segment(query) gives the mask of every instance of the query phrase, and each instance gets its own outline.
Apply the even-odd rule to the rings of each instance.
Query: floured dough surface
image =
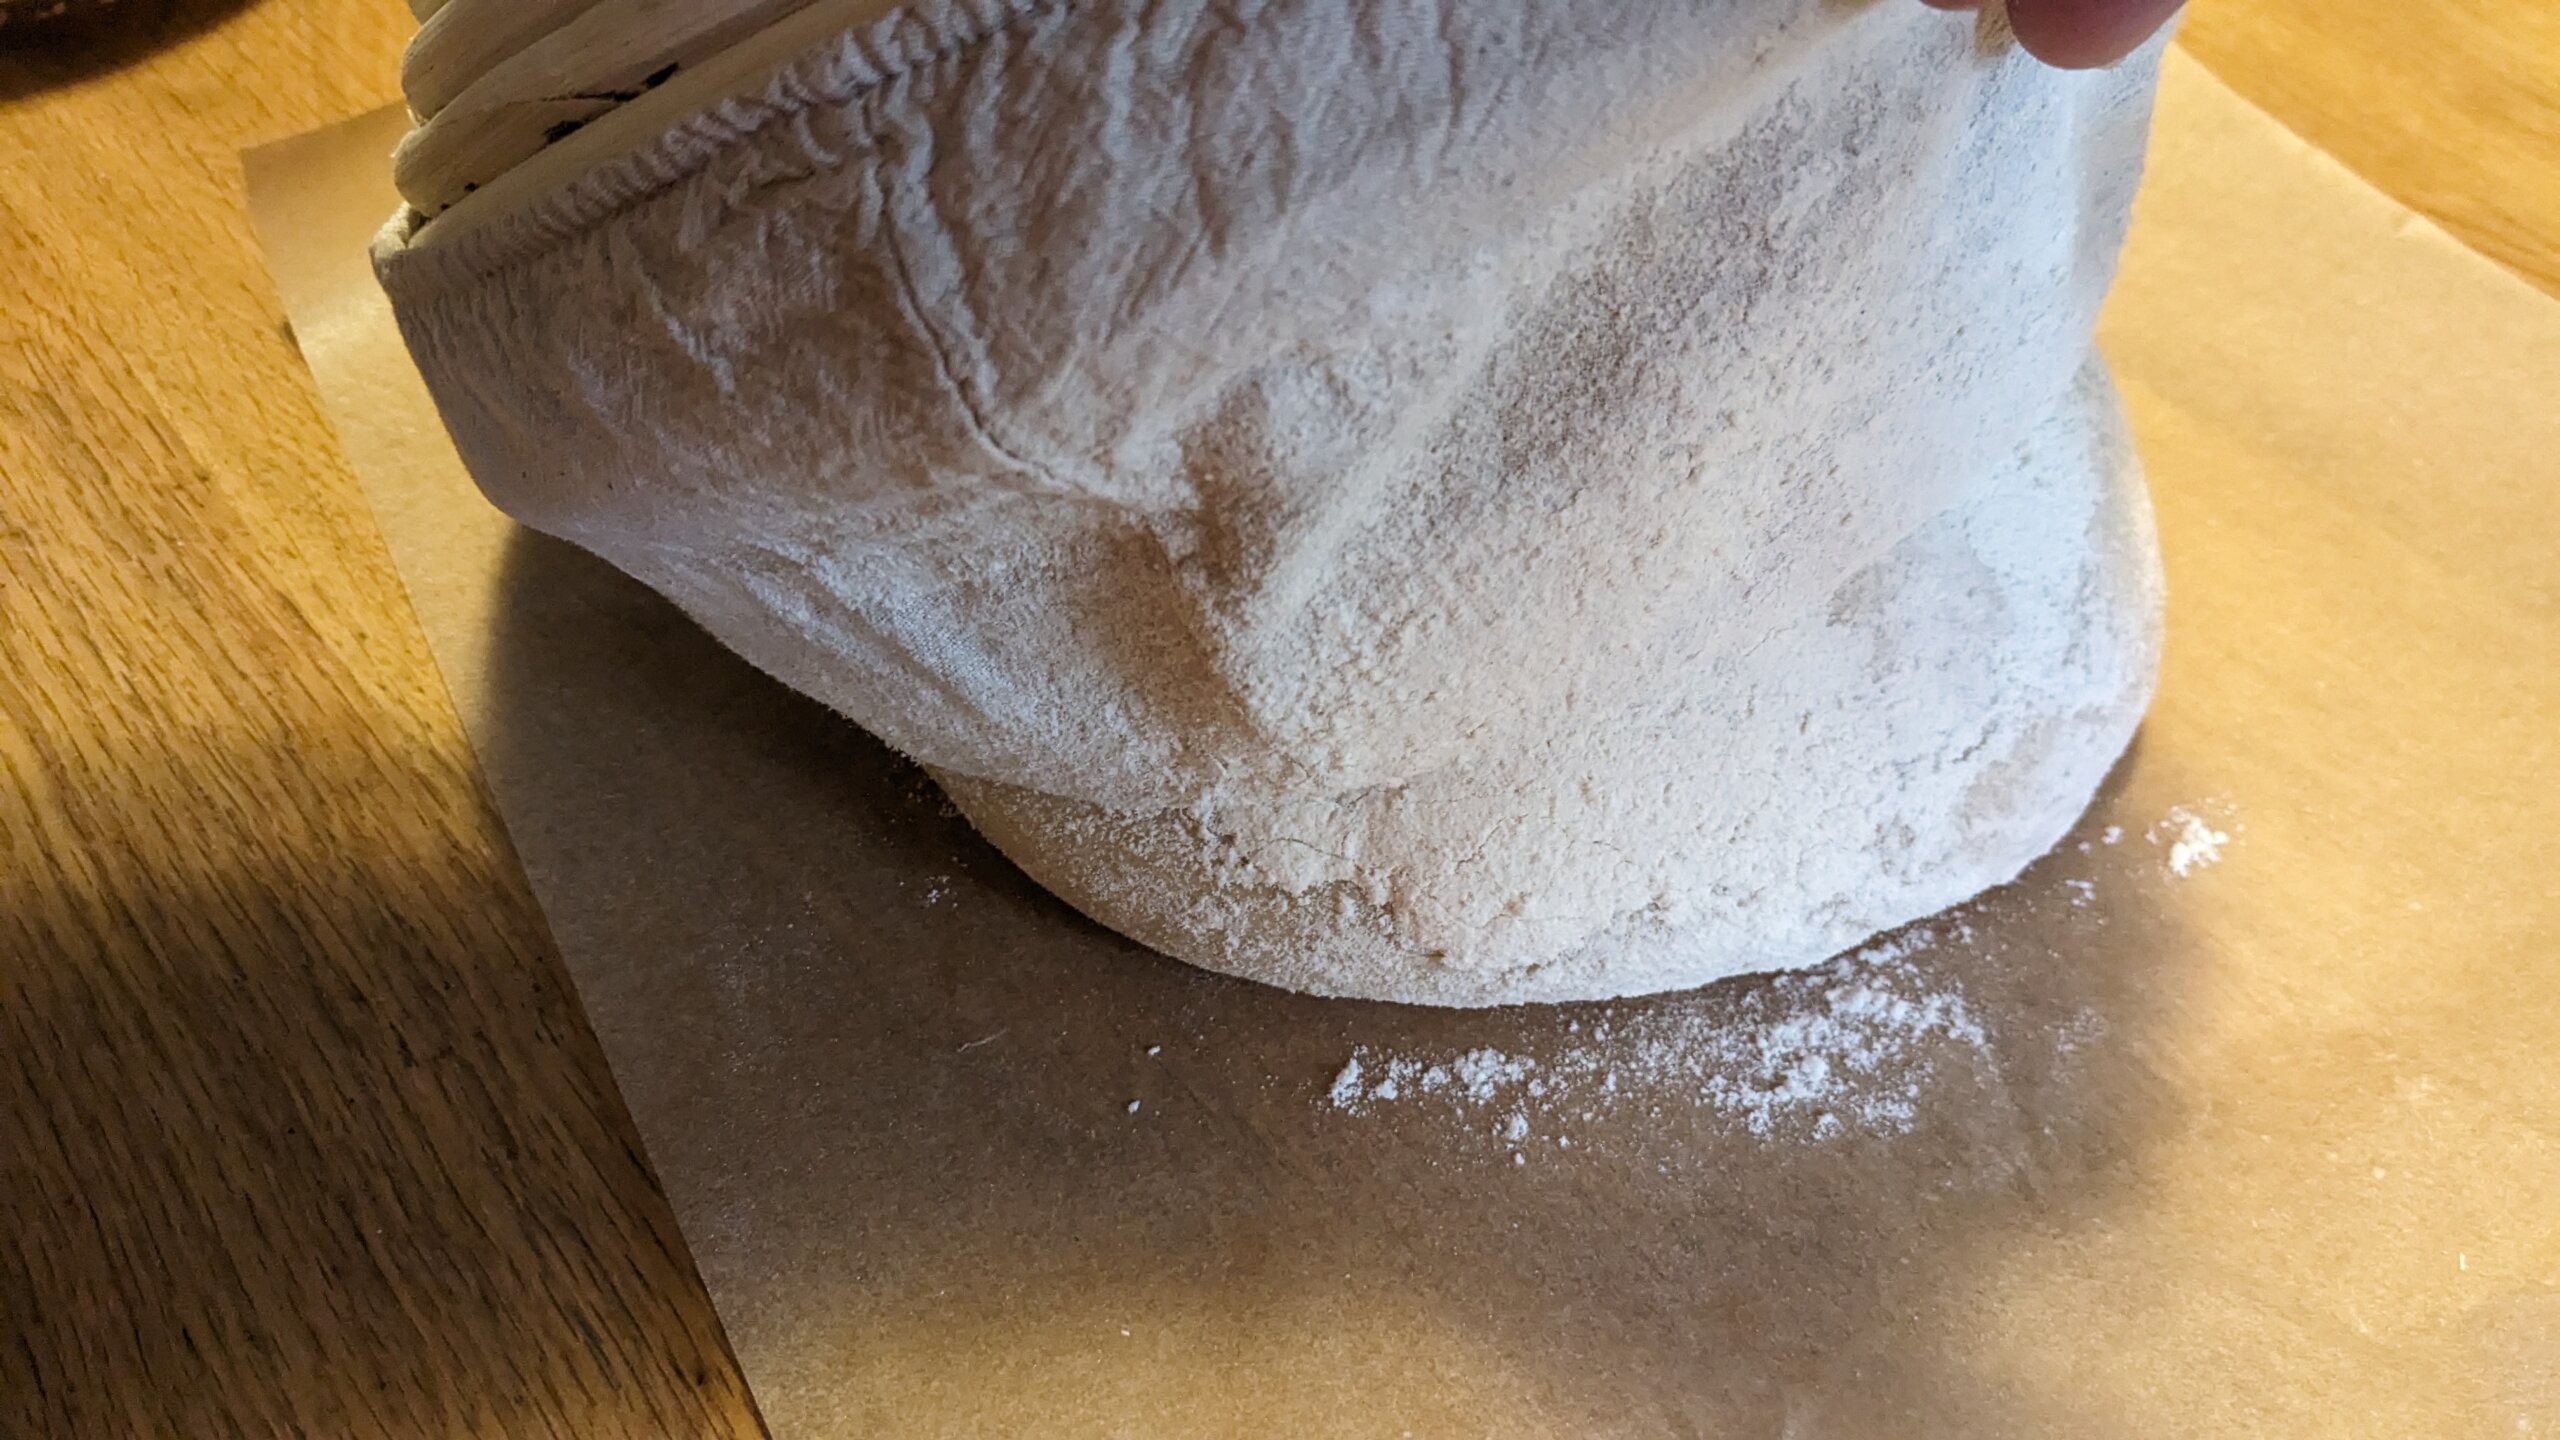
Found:
[[[1563,727],[1535,747],[1441,768],[1408,782],[1277,806],[1250,789],[1231,802],[1214,787],[1178,812],[1123,813],[945,774],[944,787],[978,827],[1044,885],[1151,946],[1220,970],[1312,992],[1450,1005],[1567,999],[1681,988],[1723,975],[1814,964],[1878,931],[1957,902],[2043,853],[2070,826],[2140,720],[2156,663],[2157,563],[2148,505],[2103,378],[2093,369],[1979,495],[1933,520],[1788,625],[1631,711]]]
[[[1189,6],[988,0],[908,11],[834,37],[557,191],[433,246],[396,223],[378,260],[404,329],[477,480],[511,513],[587,546],[665,592],[744,655],[914,754],[1025,869],[1106,924],[1195,963],[1317,992],[1466,1005],[1639,993],[1812,960],[2009,878],[2067,827],[2139,720],[2156,657],[2158,589],[2144,495],[2089,339],[2138,174],[2151,66],[2065,76],[1980,44],[1965,20],[1919,7],[1627,0],[1604,26],[1559,0]]]

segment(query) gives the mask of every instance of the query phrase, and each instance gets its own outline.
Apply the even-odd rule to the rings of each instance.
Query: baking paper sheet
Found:
[[[394,203],[384,160],[404,121],[389,110],[249,155],[252,205],[302,348],[382,526],[556,937],[766,1416],[781,1437],[964,1434],[1066,1436],[2507,1436],[2560,1433],[2560,849],[2559,310],[2315,154],[2182,58],[2173,58],[2135,238],[2105,329],[2155,480],[2173,590],[2173,633],[2157,712],[2076,836],[2016,885],[1809,979],[1751,980],[1653,1002],[1476,1014],[1317,1001],[1186,970],[1081,921],[979,844],[918,774],[847,723],[764,680],[631,581],[490,511],[462,474],[365,268],[363,242]]]

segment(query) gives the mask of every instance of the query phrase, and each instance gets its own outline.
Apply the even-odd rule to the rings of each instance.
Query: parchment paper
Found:
[[[2307,149],[2181,58],[2170,65],[2151,183],[2106,333],[2154,474],[2173,589],[2173,636],[2158,710],[2076,838],[2016,885],[1813,980],[1753,980],[1647,1003],[1469,1014],[1309,1000],[1189,971],[1081,922],[979,844],[916,773],[851,726],[757,676],[632,582],[491,512],[461,473],[364,267],[362,243],[393,203],[384,160],[402,123],[388,111],[252,153],[251,200],[301,345],[390,543],[542,903],[766,1415],[779,1435],[1762,1436],[2505,1436],[2560,1433],[2560,888],[2560,593],[2560,311]]]

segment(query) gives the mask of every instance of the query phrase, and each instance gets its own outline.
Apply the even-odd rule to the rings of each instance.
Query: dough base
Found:
[[[1033,878],[1092,918],[1142,944],[1212,970],[1314,994],[1459,1007],[1601,999],[1688,988],[1738,974],[1808,965],[2011,879],[2066,834],[2134,733],[2154,688],[2163,594],[2149,500],[2110,385],[2094,361],[2060,407],[2033,430],[2010,465],[1703,688],[1666,654],[1663,706],[1592,722],[1526,752],[1451,768],[1384,792],[1319,795],[1229,786],[1181,810],[1133,814],[947,772],[936,777],[974,825]]]

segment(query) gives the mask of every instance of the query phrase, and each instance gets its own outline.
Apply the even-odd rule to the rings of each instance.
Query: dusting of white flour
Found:
[[[2155,845],[2164,832],[2170,837],[2168,864],[2172,875],[2183,878],[2197,870],[2219,863],[2225,846],[2231,842],[2231,834],[2215,828],[2203,817],[2184,807],[2173,807],[2161,825],[2153,827],[2151,834]]]
[[[1854,1135],[1904,1135],[1918,1126],[1933,1086],[1999,1068],[1994,1044],[1954,978],[1963,964],[1922,964],[1917,957],[1981,942],[1966,907],[1808,970],[1776,976],[1738,994],[1720,989],[1569,1027],[1566,1044],[1536,1057],[1485,1047],[1433,1057],[1357,1046],[1325,1092],[1329,1107],[1357,1117],[1393,1106],[1430,1107],[1485,1136],[1519,1164],[1532,1152],[1572,1150],[1572,1125],[1636,1107],[1652,1114],[1673,1103],[1706,1109],[1756,1137],[1819,1142]],[[2228,826],[2181,804],[2142,833],[2178,879],[2218,863],[2233,839]],[[2071,1052],[2105,1031],[2102,1018],[2084,1014],[2051,1039],[2059,1050]],[[2080,910],[2098,899],[2102,878],[2059,877],[2055,897]],[[2096,843],[2112,848],[2125,840],[2123,827],[2109,825]]]
[[[1741,997],[1702,996],[1640,1014],[1579,1025],[1562,1051],[1534,1059],[1483,1047],[1444,1058],[1381,1054],[1365,1046],[1354,1051],[1327,1092],[1332,1107],[1357,1115],[1391,1104],[1429,1104],[1485,1126],[1504,1143],[1571,1149],[1570,1123],[1632,1104],[1654,1106],[1678,1098],[1709,1108],[1761,1137],[1791,1132],[1819,1139],[1847,1132],[1903,1133],[1915,1123],[1920,1095],[1936,1069],[1952,1057],[1984,1053],[1989,1041],[1958,991],[1929,982],[1910,957],[1943,942],[1971,940],[1969,923],[1909,929],[1816,969],[1778,977]]]

